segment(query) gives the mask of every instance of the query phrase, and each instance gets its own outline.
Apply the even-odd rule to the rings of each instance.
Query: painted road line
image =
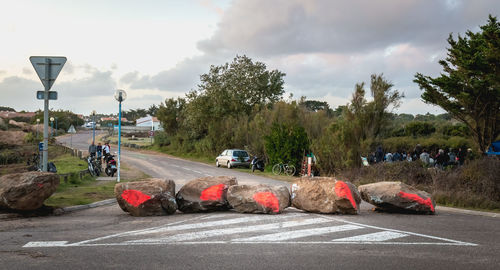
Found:
[[[245,223],[258,220],[288,218],[304,216],[307,214],[301,213],[292,213],[294,214],[289,214],[277,216],[252,216],[240,218],[225,220],[215,221],[200,223],[177,225],[181,223],[188,222],[201,219],[210,216],[210,214],[204,215],[189,219],[151,228],[120,233],[115,234],[107,236],[100,237],[71,244],[76,246],[87,243],[99,241],[112,238],[121,237],[142,235],[182,230],[197,229],[208,227],[217,226],[222,226],[240,223]]]
[[[439,237],[428,235],[399,230],[391,229],[375,226],[357,223],[348,221],[338,218],[328,216],[324,215],[316,215],[318,216],[326,218],[334,221],[341,222],[354,225],[363,226],[367,228],[370,228],[380,230],[389,231],[399,233],[422,237],[448,242],[455,243],[460,245],[473,246],[478,246],[478,244],[477,244],[466,242]]]
[[[24,245],[23,247],[60,247],[64,246],[69,242],[67,241],[41,241],[37,242],[30,242]]]
[[[332,240],[332,241],[337,242],[378,242],[391,240],[400,238],[408,236],[409,235],[395,232],[388,231],[384,231],[382,232],[378,232],[374,233],[366,234],[350,237],[341,238]]]
[[[240,242],[265,241],[270,242],[279,241],[283,241],[311,236],[326,234],[331,233],[344,231],[355,230],[364,228],[364,227],[352,225],[338,225],[340,226],[335,226],[318,228],[289,231],[277,233],[263,235],[252,237],[247,238],[243,238],[232,240],[235,242]]]
[[[139,232],[128,234],[134,236],[155,233],[159,233],[173,231],[185,230],[198,229],[210,227],[231,225],[241,223],[246,223],[254,221],[269,220],[276,220],[281,219],[292,218],[307,215],[298,213],[296,214],[289,214],[277,216],[267,215],[269,216],[251,216],[239,218],[223,220],[212,221],[200,223],[187,224],[172,226],[167,226],[158,228],[154,228],[150,230],[144,230]]]
[[[283,228],[289,228],[299,226],[310,225],[328,222],[332,222],[330,220],[322,218],[313,218],[310,219],[291,221],[279,223],[275,223],[259,225],[241,227],[237,227],[196,232],[179,234],[167,237],[159,238],[154,238],[137,240],[127,241],[133,243],[156,242],[175,242],[206,238],[217,236],[221,236],[228,235],[251,232],[264,231]]]
[[[180,223],[187,222],[199,219],[210,215],[207,215],[209,214],[185,220],[183,220],[156,227],[146,229],[124,232],[110,235],[96,238],[82,241],[74,243],[69,245],[75,246],[79,246],[79,245],[97,241],[99,241],[112,238],[128,236],[129,235],[151,230],[158,229],[162,228],[166,226],[172,226]]]

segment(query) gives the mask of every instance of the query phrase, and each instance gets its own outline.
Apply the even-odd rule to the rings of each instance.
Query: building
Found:
[[[159,130],[161,127],[160,128],[160,123],[156,117],[153,117],[148,115],[148,116],[141,118],[137,119],[136,122],[136,126],[139,127],[152,127],[154,131],[155,130]]]

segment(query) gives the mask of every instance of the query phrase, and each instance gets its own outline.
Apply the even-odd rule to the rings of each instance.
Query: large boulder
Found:
[[[153,178],[149,178],[142,181],[122,183],[116,184],[114,189],[116,198],[119,205],[124,211],[128,212],[133,216],[157,216],[161,215],[174,214],[177,209],[177,204],[175,198],[175,182],[172,180],[166,180]]]
[[[179,206],[179,210],[186,213],[200,212],[204,212],[230,209],[230,206],[227,200],[227,191],[230,186],[238,185],[235,177],[223,176],[219,176],[217,177],[205,177],[192,180],[185,184],[178,192],[176,196],[177,202]]]
[[[419,190],[413,187],[400,182],[380,182],[358,186],[363,200],[371,204],[375,205],[378,209],[386,211],[401,211],[408,212],[431,213],[435,213],[435,201],[432,199],[430,194],[424,191]]]
[[[236,185],[234,186],[230,186],[227,193],[227,199],[231,207],[235,209],[237,212],[244,213],[254,213],[277,214],[282,213],[284,209],[290,205],[290,194],[287,187],[283,186],[255,185],[257,186],[247,185]]]
[[[15,126],[23,130],[23,131],[28,132],[32,131],[32,126],[30,124],[23,122],[18,122],[14,120],[9,120],[9,124],[13,126]]]
[[[346,181],[342,181],[329,177],[317,177],[313,178],[303,178],[298,180],[292,184],[291,199],[292,197],[292,206],[305,211],[319,213],[328,213],[357,214],[359,211],[359,205],[361,201],[361,198],[358,191],[354,185]]]
[[[9,174],[0,177],[0,208],[25,211],[38,209],[43,206],[44,201],[54,193],[60,181],[59,176],[53,173],[41,172],[26,172],[24,173]]]

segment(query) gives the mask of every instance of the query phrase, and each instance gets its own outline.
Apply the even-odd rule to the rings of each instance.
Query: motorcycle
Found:
[[[117,171],[116,162],[114,158],[114,155],[110,155],[106,157],[106,166],[105,171],[106,175],[113,177],[114,175]]]
[[[260,170],[262,172],[264,171],[264,167],[265,167],[264,161],[256,156],[254,156],[253,161],[252,159],[251,164],[252,172],[256,171],[254,170],[256,169]]]

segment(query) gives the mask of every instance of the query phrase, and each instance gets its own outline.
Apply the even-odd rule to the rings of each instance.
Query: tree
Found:
[[[10,107],[4,106],[0,106],[0,111],[7,111],[16,112],[16,110]]]
[[[182,120],[182,112],[184,108],[185,104],[185,100],[181,98],[176,99],[170,98],[165,100],[165,103],[160,105],[157,111],[157,116],[163,127],[165,131],[168,135],[175,135],[179,127]]]
[[[449,113],[452,117],[459,120],[468,126],[474,140],[481,152],[485,152],[487,148],[500,134],[500,24],[495,17],[490,16],[486,25],[480,26],[480,30],[477,34],[467,30],[465,37],[459,35],[455,41],[451,33],[448,39],[449,46],[447,58],[438,62],[444,70],[439,77],[433,78],[417,73],[414,81],[423,91],[421,96],[424,102],[439,106]]]
[[[307,134],[304,128],[296,124],[277,123],[273,123],[269,136],[265,136],[265,149],[268,156],[270,164],[273,165],[277,163],[285,163],[292,164],[298,168],[305,151],[309,149],[309,142]]]

